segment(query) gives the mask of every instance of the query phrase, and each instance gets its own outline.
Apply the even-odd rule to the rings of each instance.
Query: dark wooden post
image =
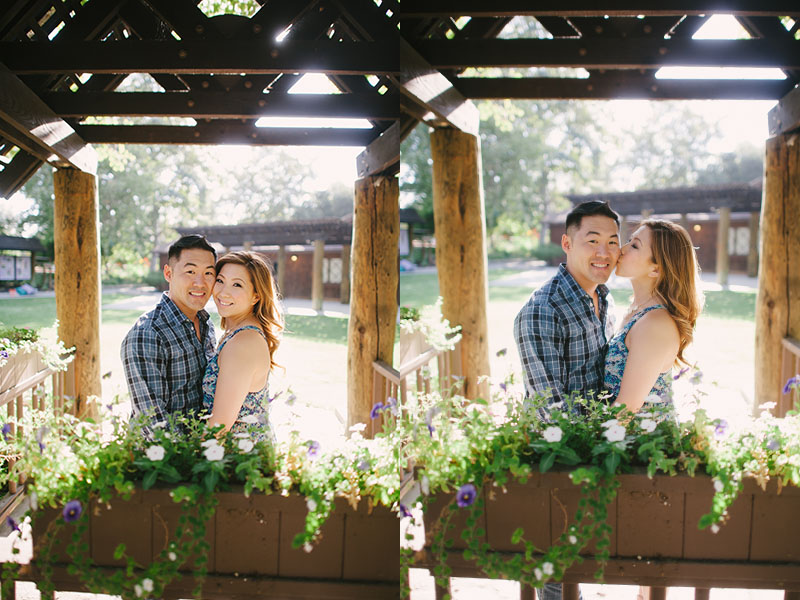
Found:
[[[74,379],[77,415],[93,416],[96,409],[93,403],[87,402],[89,396],[101,396],[100,357],[100,311],[101,299],[98,203],[96,177],[74,168],[59,168],[54,175],[55,202],[54,207],[55,288],[57,317],[59,322],[58,335],[67,347],[75,346]]]
[[[351,250],[350,244],[343,244],[341,257],[342,265],[341,272],[340,295],[340,301],[342,304],[346,304],[350,302],[350,272]]]
[[[324,240],[314,240],[313,262],[312,275],[312,309],[320,312],[323,308],[324,293],[323,276],[323,267],[325,243]]]
[[[391,365],[394,345],[395,327],[398,306],[396,292],[399,279],[398,261],[399,219],[399,187],[397,177],[365,177],[356,181],[352,245],[352,288],[348,334],[348,426],[358,423],[369,423],[372,406],[373,361],[379,359]]]
[[[750,277],[758,277],[758,272],[759,240],[760,216],[758,212],[750,213],[749,222],[749,247],[747,263],[747,275]]]
[[[452,325],[462,325],[461,360],[465,380],[464,395],[469,398],[488,398],[489,388],[488,380],[478,385],[478,377],[490,374],[487,317],[488,293],[484,200],[482,186],[479,137],[451,128],[435,129],[431,135],[431,147],[433,162],[433,195],[437,267],[440,292],[443,299],[442,312]]]
[[[277,258],[277,286],[282,296],[285,296],[286,266],[287,265],[286,258],[286,249],[285,245],[280,245],[278,249]]]
[[[719,220],[717,230],[716,261],[716,268],[717,282],[723,286],[727,286],[728,282],[730,260],[729,253],[729,246],[730,224],[731,211],[730,207],[724,206],[718,209]]]
[[[755,380],[754,414],[759,404],[766,402],[780,402],[785,381],[781,381],[782,359],[782,339],[787,336],[800,339],[800,230],[797,226],[797,216],[800,212],[800,144],[790,142],[791,135],[779,135],[768,140],[766,148],[764,192],[760,219],[761,223],[758,292],[756,306]]]

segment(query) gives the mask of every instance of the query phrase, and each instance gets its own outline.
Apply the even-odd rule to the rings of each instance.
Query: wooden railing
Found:
[[[800,373],[800,341],[790,337],[785,337],[782,341],[782,356],[781,385],[785,384],[790,378]],[[800,399],[800,393],[795,389],[786,394],[782,394],[776,410],[776,415],[782,417],[789,411],[799,407]]]
[[[48,392],[52,395],[54,412],[61,413],[74,408],[66,402],[65,393],[67,378],[72,372],[71,368],[66,371],[58,371],[44,365],[38,371],[0,393],[0,409],[5,406],[9,421],[9,429],[7,435],[12,436],[25,434],[21,427],[16,424],[22,420],[27,410],[47,410],[46,401]],[[24,478],[9,481],[7,494],[0,498],[0,522],[5,522],[6,517],[13,511],[22,499]],[[15,457],[8,456],[5,467],[10,470],[14,465],[16,461]]]

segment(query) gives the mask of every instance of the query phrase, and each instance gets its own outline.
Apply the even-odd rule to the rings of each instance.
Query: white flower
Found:
[[[258,420],[256,416],[251,414],[250,415],[246,415],[238,419],[238,421],[248,424],[255,424],[259,421]]]
[[[626,431],[624,427],[618,424],[616,424],[607,428],[607,429],[604,433],[604,435],[609,442],[619,442],[624,440]]]
[[[649,403],[653,403],[658,404],[663,403],[663,400],[659,395],[655,394],[649,394],[645,399],[645,404]]]
[[[219,461],[223,459],[224,455],[224,448],[217,444],[215,445],[209,445],[204,452],[205,458],[210,461]]]
[[[714,480],[714,487],[716,492],[722,492],[724,488],[724,485],[722,481],[718,480]]]
[[[710,528],[712,533],[715,534],[717,534],[718,533],[720,529],[719,525],[715,524],[712,524]]]
[[[317,509],[317,504],[315,500],[312,498],[307,498],[306,501],[307,507],[310,512],[312,512]]]
[[[245,453],[249,453],[254,447],[254,444],[252,440],[248,439],[240,439],[238,443],[238,449]]]
[[[142,580],[142,587],[144,591],[148,592],[152,592],[154,587],[154,585],[153,580],[149,578],[146,578]]]
[[[29,496],[30,504],[31,507],[33,511],[37,511],[38,509],[38,496],[36,492],[32,491]]]
[[[549,576],[553,575],[554,569],[554,567],[552,563],[548,562],[544,562],[542,565],[542,570],[545,574]]]
[[[303,547],[303,550],[307,553],[311,553],[313,549],[313,547],[310,543],[306,542]]]
[[[206,448],[219,445],[219,441],[215,438],[210,438],[210,439],[203,441],[200,445],[205,448]]]
[[[537,579],[537,580],[541,580],[543,577],[543,575],[542,570],[537,567],[537,568],[534,569],[534,574]]]
[[[158,445],[154,445],[149,447],[148,447],[145,453],[148,459],[152,461],[159,461],[163,459],[165,455],[165,450],[162,446]]]
[[[212,415],[210,414],[204,414],[197,417],[201,420],[203,420],[205,421],[211,418]]]
[[[619,425],[619,421],[616,419],[610,419],[602,424],[602,427],[608,428],[613,427]]]
[[[428,495],[430,494],[430,482],[427,476],[423,475],[420,481],[421,490],[423,494],[427,496]]]
[[[643,419],[639,424],[642,430],[646,432],[646,433],[650,433],[655,430],[657,424],[654,420],[648,419]]]
[[[246,433],[240,433],[242,432],[238,433],[234,433],[233,436],[234,438],[239,439],[250,438],[250,434]]]
[[[578,542],[577,537],[573,535],[570,535],[569,538],[569,542],[574,545],[575,544]]]
[[[548,442],[557,442],[561,441],[563,433],[561,429],[557,426],[549,426],[544,430],[543,435],[544,439]]]
[[[351,432],[361,432],[365,430],[366,428],[366,424],[364,423],[357,423],[353,425],[349,428],[350,433]]]
[[[175,552],[169,552],[168,555],[169,560],[174,562],[175,561],[177,560],[177,556]]]
[[[137,584],[134,585],[134,590],[137,597],[141,597],[143,594],[143,589],[141,585]]]

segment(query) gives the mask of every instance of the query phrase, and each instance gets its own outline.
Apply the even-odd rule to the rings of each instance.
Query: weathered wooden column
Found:
[[[488,293],[485,215],[482,182],[479,137],[451,128],[435,129],[431,134],[431,150],[433,161],[433,197],[437,268],[440,292],[443,299],[442,314],[453,325],[462,325],[461,357],[462,369],[465,380],[464,394],[468,398],[489,398],[489,381],[478,384],[478,377],[490,374],[487,317]]]
[[[281,245],[278,247],[277,258],[277,286],[282,296],[285,296],[286,266],[286,249],[285,245]]]
[[[688,232],[690,231],[689,219],[687,213],[681,213],[679,222],[682,227]]]
[[[349,303],[350,299],[350,271],[351,249],[350,244],[343,244],[341,258],[342,263],[341,272],[340,295],[340,301],[343,305]]]
[[[395,329],[398,306],[396,292],[399,281],[398,254],[399,228],[399,186],[397,177],[374,176],[356,180],[352,245],[352,285],[348,334],[348,426],[358,423],[369,423],[373,399],[373,361],[379,359],[391,365],[394,346]]]
[[[782,379],[782,341],[786,336],[800,340],[800,229],[797,225],[800,212],[800,144],[791,141],[792,135],[779,135],[768,140],[766,148],[764,188],[760,222],[761,222],[758,292],[756,306],[755,381],[754,414],[761,403],[776,402],[779,406],[783,398],[782,389],[785,383]]]
[[[54,208],[55,288],[57,318],[59,322],[58,335],[67,347],[75,347],[75,357],[73,362],[76,408],[80,416],[93,416],[97,408],[87,401],[89,396],[101,396],[100,357],[100,309],[101,303],[99,225],[97,188],[95,176],[73,168],[58,168],[54,175],[55,204]]]
[[[620,224],[619,228],[620,232],[619,234],[621,243],[623,244],[627,242],[629,234],[628,231],[628,219],[627,215],[620,215]]]
[[[749,222],[749,245],[747,263],[747,273],[748,277],[758,277],[759,238],[760,220],[760,214],[756,212],[750,213]]]
[[[323,267],[325,243],[324,240],[314,240],[314,245],[312,275],[312,309],[320,312],[323,308],[324,293],[323,278]]]
[[[719,220],[717,230],[716,261],[716,268],[717,282],[723,286],[727,286],[728,282],[729,268],[730,261],[729,254],[730,219],[731,211],[730,207],[723,206],[718,209]]]

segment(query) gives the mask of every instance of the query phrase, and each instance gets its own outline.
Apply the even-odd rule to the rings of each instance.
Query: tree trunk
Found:
[[[287,266],[286,257],[286,249],[285,245],[280,245],[278,249],[277,260],[277,284],[280,294],[285,298],[286,264]]]
[[[490,374],[487,320],[488,290],[485,218],[479,140],[476,136],[452,129],[437,129],[431,135],[431,146],[433,162],[433,194],[437,268],[443,315],[452,325],[462,325],[461,360],[465,379],[464,395],[469,398],[489,398],[489,385],[487,380],[478,385],[478,377]]]
[[[766,402],[780,402],[785,381],[781,381],[782,353],[782,339],[787,336],[800,339],[800,230],[797,226],[797,216],[800,212],[800,143],[789,144],[789,135],[773,137],[767,143],[764,190],[760,222],[761,221],[758,293],[756,307],[755,383],[754,414],[759,404]]]
[[[59,168],[54,175],[55,202],[54,207],[55,286],[57,317],[59,322],[58,335],[67,347],[76,347],[75,358],[73,362],[77,414],[84,416],[94,416],[96,407],[87,402],[88,396],[101,396],[100,357],[100,303],[101,299],[98,203],[96,177],[72,168]]]
[[[399,181],[393,177],[368,177],[356,181],[352,245],[352,287],[348,336],[348,426],[358,423],[369,423],[372,406],[373,361],[379,359],[391,365],[394,345],[395,327],[398,307],[396,290],[399,282],[398,261],[399,219]]]
[[[717,232],[716,263],[716,268],[717,282],[723,286],[728,286],[729,267],[730,263],[729,248],[730,223],[731,211],[730,207],[720,207],[718,211],[719,217]]]
[[[348,244],[343,244],[341,258],[342,263],[341,272],[340,295],[340,301],[342,304],[346,304],[350,302],[350,272],[351,250],[351,246]]]
[[[748,277],[758,277],[759,241],[760,216],[758,212],[750,214],[749,223],[749,249],[747,263],[747,273]]]

